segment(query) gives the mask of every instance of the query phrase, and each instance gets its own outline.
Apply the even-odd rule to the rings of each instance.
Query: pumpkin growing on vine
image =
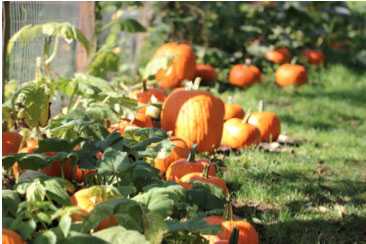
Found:
[[[2,137],[2,155],[5,155],[18,153],[23,137],[17,132],[3,132]]]
[[[277,70],[275,74],[276,82],[280,87],[293,86],[298,86],[304,84],[307,80],[307,73],[305,67],[301,65],[295,64],[282,64]]]
[[[132,92],[130,96],[134,99],[136,99],[139,103],[146,104],[150,103],[152,96],[154,96],[157,100],[158,102],[162,102],[165,100],[166,96],[164,90],[157,88],[147,88],[146,80],[143,80],[142,85],[142,89],[134,92]]]
[[[171,164],[169,166],[166,172],[166,179],[169,181],[174,181],[179,182],[179,181],[183,176],[187,174],[196,172],[199,173],[203,171],[205,167],[206,166],[210,165],[210,161],[203,159],[195,160],[196,146],[197,145],[194,145],[187,159],[180,159],[175,161]],[[212,165],[209,169],[208,171],[208,175],[212,176],[216,176],[216,167]]]
[[[155,78],[161,88],[170,89],[175,88],[180,86],[183,80],[192,80],[195,75],[195,69],[196,65],[195,61],[195,57],[192,46],[186,43],[169,42],[165,44],[158,48],[148,66],[152,67],[156,66],[159,68],[155,74]],[[160,65],[164,63],[167,65]],[[159,67],[160,66],[166,66],[164,67]]]
[[[217,74],[214,68],[214,67],[209,64],[197,64],[196,67],[196,72],[195,76],[198,77],[202,78],[203,83],[206,84],[210,84],[216,80],[217,78]]]
[[[220,144],[222,133],[224,113],[224,103],[218,98],[207,91],[195,90],[192,89],[188,90],[181,88],[172,92],[166,99],[163,105],[161,115],[161,127],[167,131],[173,131],[174,136],[183,139],[186,143],[188,147],[192,147],[193,143],[198,145],[197,149],[200,153],[205,151],[210,152],[217,148]]]
[[[24,244],[26,243],[19,234],[14,231],[13,231],[9,229],[3,228],[2,231],[2,243],[5,244]]]
[[[250,116],[249,112],[244,119],[233,118],[226,121],[224,124],[223,134],[221,144],[236,149],[246,148],[246,147],[257,144],[259,143],[261,139],[260,135],[260,131],[254,126],[248,123]]]
[[[231,69],[229,73],[229,83],[235,86],[242,88],[248,87],[255,83],[260,81],[261,77],[261,72],[257,66],[251,65],[249,59],[248,61],[247,59],[246,64],[240,64],[234,65]]]
[[[205,165],[203,171],[201,172],[195,172],[189,173],[180,178],[178,182],[180,184],[185,188],[187,189],[191,189],[192,187],[192,182],[197,181],[208,184],[211,184],[219,188],[226,194],[228,193],[228,189],[226,185],[225,181],[220,178],[215,176],[209,175],[209,169],[211,165]]]
[[[265,55],[265,57],[267,60],[272,62],[276,64],[282,64],[290,61],[291,55],[289,49],[284,47],[285,48],[279,48],[272,50],[267,51]]]
[[[225,103],[225,108],[224,121],[226,121],[230,119],[235,118],[241,119],[244,118],[245,114],[245,112],[242,107],[238,104],[232,103],[232,97],[229,97],[228,101],[229,102]]]
[[[309,63],[315,65],[319,65],[324,63],[325,61],[325,56],[323,52],[321,51],[309,49],[306,49],[303,53],[308,62]]]
[[[174,144],[173,147],[169,153],[163,152],[163,151],[158,154],[154,161],[154,164],[155,168],[159,169],[162,174],[164,174],[168,168],[170,164],[179,159],[187,158],[189,154],[189,149],[186,144],[182,139],[175,137],[173,137],[169,140]]]

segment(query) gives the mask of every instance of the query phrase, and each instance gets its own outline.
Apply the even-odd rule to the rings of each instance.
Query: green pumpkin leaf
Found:
[[[94,233],[93,236],[97,237],[109,243],[118,244],[148,244],[151,242],[148,242],[144,236],[140,233],[136,231],[126,229],[121,226],[114,226]]]
[[[98,163],[98,167],[97,167],[99,175],[100,174],[120,174],[130,169],[133,165],[131,161],[127,152],[119,151],[112,148],[108,148],[104,153],[104,156],[102,160]]]
[[[8,216],[10,216],[15,217],[18,206],[21,200],[20,199],[19,195],[16,191],[5,189],[3,190],[2,191],[2,211],[3,217]]]
[[[59,226],[64,236],[67,237],[69,233],[71,226],[72,220],[70,216],[66,215],[65,215],[61,217],[59,224]]]

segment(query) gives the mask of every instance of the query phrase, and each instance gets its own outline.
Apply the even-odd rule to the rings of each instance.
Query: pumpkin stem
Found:
[[[245,60],[245,64],[246,66],[250,66],[252,63],[251,59],[247,58]]]
[[[264,104],[263,100],[260,100],[259,103],[259,107],[258,105],[259,112],[263,112],[264,110]]]
[[[239,229],[235,227],[232,231],[229,239],[229,244],[238,244],[239,236]]]
[[[205,164],[203,169],[202,176],[206,179],[210,178],[209,177],[209,172],[210,164]]]
[[[146,92],[148,90],[147,87],[147,81],[144,79],[142,82],[142,88],[143,92]]]
[[[223,216],[225,220],[230,220],[230,222],[233,218],[233,212],[231,202],[231,196],[230,198],[226,204],[225,203],[224,210],[224,214]]]
[[[195,156],[197,149],[198,144],[197,146],[197,144],[193,144],[192,147],[192,148],[188,156],[187,160],[188,162],[192,162],[192,164],[195,160]]]
[[[293,57],[290,63],[292,64],[296,64],[297,60],[297,57]]]
[[[201,82],[202,80],[202,78],[200,77],[198,77],[194,80],[192,88],[194,90],[198,90]]]
[[[227,103],[232,104],[233,102],[233,97],[231,96],[229,96],[227,102]]]
[[[243,120],[242,119],[242,123],[246,124],[246,122],[247,124],[251,115],[251,110],[248,110],[248,111],[245,116]]]

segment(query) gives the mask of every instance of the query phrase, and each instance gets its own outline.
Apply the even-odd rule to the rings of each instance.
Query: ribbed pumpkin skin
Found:
[[[290,57],[291,55],[288,49],[286,48],[278,48],[274,50],[272,50],[267,52],[265,56],[267,60],[277,64],[282,64],[287,62],[290,61]]]
[[[2,155],[14,154],[17,153],[20,148],[19,148],[22,141],[22,137],[19,133],[15,132],[3,132],[2,135]]]
[[[171,151],[168,155],[159,155],[159,153],[157,157],[154,161],[154,166],[158,169],[159,169],[161,173],[165,173],[168,168],[170,164],[179,159],[183,159],[188,157],[190,151],[183,139],[177,138],[172,138],[171,141],[174,145],[174,146]]]
[[[186,142],[187,146],[191,148],[193,144],[198,144],[197,151],[202,152],[206,151],[210,152],[219,146],[221,141],[224,113],[224,104],[220,99],[205,91],[189,91],[182,89],[177,89],[168,96],[163,105],[161,116],[161,127],[167,131],[173,131],[175,136],[182,139]]]
[[[304,84],[307,80],[307,74],[306,70],[303,66],[295,64],[282,64],[277,70],[275,74],[276,82],[280,87],[292,86],[296,86]]]
[[[221,216],[210,216],[205,218],[205,220],[208,224],[213,225],[221,225],[221,230],[217,235],[218,239],[221,240],[229,240],[230,238],[231,233],[235,227],[236,228],[240,231],[239,232],[238,244],[258,244],[259,242],[259,238],[257,233],[253,226],[249,223],[243,220],[226,220]]]
[[[245,114],[244,110],[242,108],[239,104],[226,103],[225,106],[225,110],[224,121],[226,121],[230,119],[235,118],[241,119],[244,118]]]
[[[166,172],[166,179],[169,181],[176,181],[178,182],[183,176],[187,174],[196,172],[197,173],[201,173],[204,169],[204,167],[209,165],[209,162],[206,160],[197,160],[193,162],[190,162],[185,159],[181,159],[171,163]],[[216,169],[212,164],[209,168],[209,170],[208,175],[212,176],[216,176]]]
[[[261,139],[260,135],[260,131],[254,126],[247,123],[243,123],[243,120],[235,118],[225,121],[224,125],[223,134],[221,144],[235,149],[239,149],[247,147],[251,145],[254,145],[259,143]]]
[[[181,179],[180,177],[179,183],[186,183],[181,185],[184,186],[182,187],[189,189],[193,188],[192,187],[191,183],[194,181],[200,181],[200,182],[214,185],[222,189],[222,191],[226,194],[228,193],[228,189],[226,185],[225,181],[218,177],[214,176],[208,176],[207,178],[205,177],[204,176],[202,172],[200,173],[194,172],[184,175]]]
[[[217,78],[217,74],[215,70],[211,65],[207,64],[197,64],[196,67],[196,77],[201,77],[203,82],[207,84],[208,84],[216,80]]]
[[[270,141],[271,138],[273,142],[277,140],[281,130],[280,121],[278,117],[275,113],[271,112],[255,112],[253,113],[252,113],[248,121],[248,123],[258,128],[260,133],[261,141],[266,142]]]
[[[142,90],[138,91],[135,92],[131,94],[131,97],[137,100],[139,103],[146,104],[150,103],[150,100],[152,96],[155,96],[157,100],[157,101],[162,102],[165,100],[166,96],[164,91],[160,89],[156,88],[150,88],[145,91]]]
[[[159,70],[155,76],[161,88],[172,88],[179,87],[184,79],[191,80],[195,77],[195,56],[192,48],[190,44],[171,42],[163,45],[158,49],[154,55],[152,60],[164,58],[171,55],[173,58],[171,65],[165,70]]]
[[[259,69],[256,66],[250,65],[237,64],[232,67],[229,73],[229,83],[235,86],[241,87],[242,88],[247,87],[259,81],[260,81],[261,73]]]
[[[311,64],[318,65],[323,64],[325,60],[325,56],[323,52],[316,50],[315,50],[308,49],[304,51],[304,55],[309,63]]]
[[[2,244],[24,244],[26,243],[19,234],[9,229],[3,228],[2,231]]]

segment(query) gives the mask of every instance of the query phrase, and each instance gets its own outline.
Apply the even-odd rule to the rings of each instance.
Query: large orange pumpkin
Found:
[[[247,64],[237,64],[232,67],[229,73],[229,83],[235,86],[241,87],[242,88],[250,86],[255,83],[259,81],[261,76],[261,71],[255,66]]]
[[[219,240],[229,240],[232,232],[234,228],[238,228],[239,232],[238,244],[257,244],[259,243],[259,239],[258,234],[253,226],[249,223],[243,220],[225,220],[225,218],[221,216],[209,216],[205,218],[206,222],[211,225],[221,225],[221,231],[215,236],[217,236]]]
[[[26,243],[19,234],[9,229],[3,228],[2,231],[2,244],[24,244]]]
[[[323,52],[322,51],[307,49],[303,53],[305,57],[310,64],[318,65],[323,64],[325,60],[325,56]]]
[[[73,194],[70,198],[72,205],[79,207],[80,211],[72,214],[73,221],[82,221],[95,207],[98,204],[108,200],[113,199],[120,197],[119,192],[114,189],[107,186],[94,186],[82,189]],[[117,224],[118,222],[114,216],[110,216],[101,221],[97,227],[97,231]]]
[[[162,174],[165,173],[170,164],[179,159],[187,158],[189,154],[189,149],[183,139],[178,138],[174,137],[169,140],[174,144],[174,145],[170,152],[171,153],[166,154],[166,152],[160,152],[157,156],[154,161],[154,164],[157,169],[159,169]]]
[[[160,69],[156,74],[155,77],[158,82],[159,86],[163,88],[171,88],[180,87],[182,80],[192,80],[195,75],[195,57],[192,46],[188,44],[182,43],[171,42],[163,45],[156,51],[151,61],[149,62],[156,63],[160,63],[167,59],[171,59],[171,62],[169,62],[168,67]]]
[[[246,148],[246,147],[257,144],[259,143],[261,139],[260,135],[260,131],[254,126],[248,123],[248,121],[250,114],[243,119],[233,118],[226,121],[224,124],[223,134],[221,144],[236,149]]]
[[[197,181],[204,183],[210,184],[214,185],[218,187],[226,194],[228,193],[228,189],[226,185],[225,181],[220,178],[215,176],[209,175],[209,169],[210,165],[205,165],[203,172],[195,172],[189,173],[180,178],[178,182],[180,184],[185,188],[187,189],[191,189],[192,187],[192,182]]]
[[[196,67],[196,77],[201,77],[203,82],[206,84],[210,84],[217,79],[217,74],[214,68],[214,67],[209,64],[197,64]]]
[[[161,116],[161,127],[167,131],[173,131],[175,136],[182,139],[186,142],[188,147],[192,147],[193,143],[198,145],[197,150],[200,152],[207,151],[211,152],[220,145],[222,133],[224,113],[224,103],[218,98],[206,91],[196,90],[177,89],[168,96],[163,104]]]
[[[293,64],[282,64],[277,70],[275,74],[276,82],[280,87],[292,86],[296,86],[304,84],[307,80],[307,73],[305,67],[301,65]]]
[[[278,49],[271,50],[267,52],[266,51],[265,57],[267,60],[277,64],[282,64],[290,61],[291,56],[290,52],[288,48],[276,48]]]
[[[2,135],[2,155],[14,154],[18,152],[20,146],[22,141],[22,137],[19,133],[15,132],[3,132]]]
[[[166,172],[166,179],[170,181],[174,181],[179,182],[179,181],[184,175],[195,172],[200,173],[204,170],[204,168],[210,165],[209,161],[204,159],[196,160],[195,159],[195,145],[187,159],[180,159],[175,161],[171,164],[169,166]],[[216,176],[216,167],[212,165],[211,165],[208,170],[208,175],[212,176]]]

